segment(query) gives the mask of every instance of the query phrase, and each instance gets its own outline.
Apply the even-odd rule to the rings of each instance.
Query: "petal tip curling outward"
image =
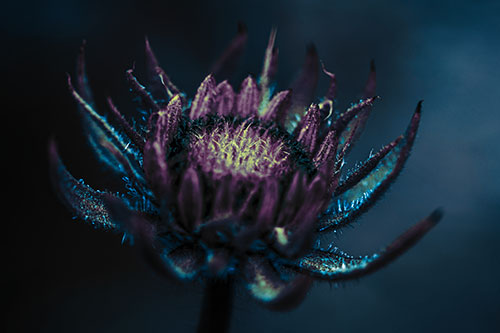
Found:
[[[336,96],[337,85],[336,76],[334,73],[328,71],[325,66],[322,60],[321,62],[322,70],[324,74],[328,76],[330,79],[330,84],[329,84],[327,92],[325,96],[325,100],[328,100],[332,102],[335,100]]]
[[[426,218],[417,223],[397,238],[392,243],[379,253],[370,256],[358,257],[350,256],[342,252],[339,253],[325,250],[316,250],[294,263],[293,268],[298,271],[304,274],[308,274],[314,277],[331,281],[339,281],[359,278],[375,271],[387,265],[404,253],[414,245],[433,227],[439,222],[443,214],[442,209],[437,209]]]

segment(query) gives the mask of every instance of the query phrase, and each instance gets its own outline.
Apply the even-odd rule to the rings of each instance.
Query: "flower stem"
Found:
[[[233,288],[231,279],[223,280],[215,279],[213,280],[208,280],[205,287],[205,291],[198,326],[197,333],[210,333],[212,332],[225,333],[229,332],[230,321],[232,312],[233,300]]]

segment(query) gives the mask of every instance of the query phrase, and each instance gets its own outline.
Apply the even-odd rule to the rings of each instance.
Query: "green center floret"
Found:
[[[275,137],[268,134],[264,129],[247,122],[237,124],[225,122],[216,127],[203,129],[191,137],[190,150],[190,159],[201,167],[204,172],[213,174],[217,176],[231,175],[235,176],[264,178],[273,175],[281,175],[288,169],[289,163],[288,158],[290,154],[284,142]]]

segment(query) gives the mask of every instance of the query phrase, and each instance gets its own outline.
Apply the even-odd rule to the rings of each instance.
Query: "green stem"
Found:
[[[231,280],[209,280],[206,284],[202,307],[198,325],[197,333],[213,333],[211,332],[225,333],[229,332],[230,321],[232,312],[233,298],[233,284]]]

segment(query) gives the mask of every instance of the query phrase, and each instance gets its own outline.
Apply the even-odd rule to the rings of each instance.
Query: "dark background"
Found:
[[[362,138],[348,162],[353,164],[403,132],[418,100],[424,99],[423,119],[413,153],[402,175],[382,201],[336,241],[338,246],[356,256],[377,250],[439,205],[446,211],[443,221],[414,248],[390,266],[361,280],[336,287],[318,283],[300,307],[289,313],[277,313],[261,308],[243,293],[237,297],[232,332],[363,332],[367,331],[402,332],[444,331],[451,332],[491,332],[500,330],[500,262],[499,257],[500,205],[500,106],[500,7],[498,1],[251,1],[172,1],[144,2],[125,0],[112,2],[51,0],[45,1],[10,2],[1,6],[2,56],[3,145],[8,147],[1,160],[9,167],[2,180],[9,199],[5,207],[3,240],[6,245],[3,288],[8,304],[8,328],[13,332],[194,332],[203,290],[199,286],[168,284],[144,265],[133,247],[120,245],[120,235],[95,231],[90,226],[73,221],[69,212],[57,201],[49,186],[46,151],[48,136],[55,135],[64,161],[76,178],[84,178],[93,188],[116,188],[117,184],[97,163],[83,137],[76,107],[66,88],[65,72],[73,72],[77,51],[83,38],[88,41],[87,56],[90,81],[102,113],[106,96],[111,95],[127,114],[133,114],[123,73],[136,61],[139,74],[144,62],[143,41],[147,33],[161,63],[174,82],[191,96],[211,65],[235,33],[238,20],[247,23],[250,39],[237,78],[259,73],[268,34],[273,25],[278,28],[279,66],[278,87],[285,88],[301,66],[307,43],[314,42],[328,69],[338,75],[340,107],[346,107],[359,96],[372,58],[377,62],[379,100]],[[321,96],[326,88],[327,79],[323,76],[316,95]]]

